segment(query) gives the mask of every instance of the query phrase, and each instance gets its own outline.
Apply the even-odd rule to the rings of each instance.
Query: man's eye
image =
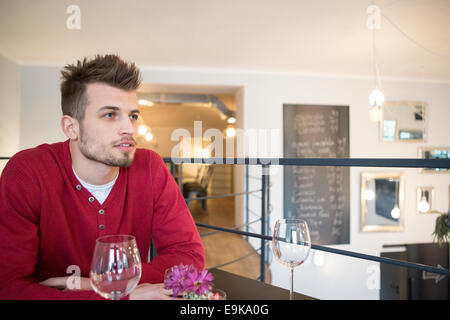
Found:
[[[137,120],[139,116],[138,114],[134,114],[129,117],[133,120]]]
[[[114,115],[115,114],[111,112],[104,115],[106,116],[104,117],[108,118],[112,118]]]

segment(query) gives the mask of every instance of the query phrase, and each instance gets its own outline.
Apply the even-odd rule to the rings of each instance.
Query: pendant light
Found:
[[[382,89],[377,61],[376,52],[375,26],[372,26],[373,61],[374,83],[374,87],[373,91],[369,94],[369,103],[371,107],[369,114],[370,121],[376,121],[376,122],[381,120],[381,107],[384,101],[384,95]]]
[[[397,219],[400,217],[400,210],[398,204],[398,181],[395,181],[395,205],[393,209],[391,210],[391,214],[392,218]]]

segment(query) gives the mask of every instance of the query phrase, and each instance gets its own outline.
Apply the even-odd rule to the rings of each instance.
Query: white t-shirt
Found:
[[[105,201],[113,187],[117,179],[118,175],[118,173],[114,180],[106,184],[102,185],[93,185],[86,182],[81,179],[76,173],[74,169],[73,170],[73,171],[76,177],[80,182],[102,205],[104,201]]]

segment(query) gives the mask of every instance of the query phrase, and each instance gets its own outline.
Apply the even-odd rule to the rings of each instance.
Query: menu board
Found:
[[[321,166],[284,166],[284,217],[302,219],[306,221],[309,227],[312,243],[320,245],[345,244],[350,242],[349,229],[349,167]],[[283,104],[284,135],[284,158],[349,158],[349,106],[343,106],[301,105]]]

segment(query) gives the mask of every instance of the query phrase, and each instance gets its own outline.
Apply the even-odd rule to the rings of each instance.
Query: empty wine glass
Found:
[[[90,282],[95,292],[105,298],[113,300],[118,300],[132,292],[139,282],[141,275],[141,261],[135,237],[130,235],[111,235],[101,237],[97,239],[92,260],[90,274]]]
[[[276,221],[273,234],[272,243],[273,251],[276,258],[280,263],[289,267],[291,276],[290,291],[290,300],[293,300],[293,278],[294,268],[302,264],[307,258],[310,252],[311,244],[309,230],[306,221],[298,219],[282,219]]]

